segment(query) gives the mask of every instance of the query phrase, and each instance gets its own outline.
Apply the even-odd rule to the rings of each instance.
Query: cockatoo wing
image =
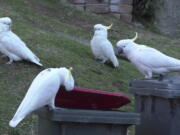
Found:
[[[103,51],[103,54],[109,58],[109,55],[110,57],[113,53],[114,54],[113,48],[112,45],[109,40],[104,40],[103,42],[102,40],[101,47]]]
[[[104,56],[105,56],[113,63],[114,67],[118,67],[119,65],[119,63],[115,55],[115,53],[112,45],[110,41],[108,40],[103,41],[101,44],[103,45],[101,45],[103,52]]]
[[[150,47],[142,46],[137,49],[136,53],[134,53],[134,57],[133,59],[139,63],[144,65],[150,68],[173,68],[177,66],[180,66],[180,62],[179,60],[168,56],[155,49]]]
[[[17,35],[12,32],[7,32],[6,35],[1,38],[1,41],[0,41],[4,48],[10,53],[12,53],[12,54],[17,56],[23,59],[28,60],[37,64],[41,66],[43,65],[39,63],[40,60],[39,59],[25,44]]]
[[[58,70],[56,69],[46,69],[38,74],[38,75],[33,81],[24,98],[17,110],[13,118],[10,122],[9,125],[12,127],[16,127],[17,125],[22,119],[35,110],[46,105],[53,105],[54,103],[54,99],[58,90],[60,86],[60,78],[58,72],[57,74]]]
[[[5,49],[11,53],[12,53],[19,56],[19,57],[23,57],[23,53],[25,53],[22,51],[26,50],[27,47],[26,46],[24,42],[20,40],[20,38],[16,36],[16,35],[12,33],[10,33],[6,34],[6,35],[2,37],[1,42],[1,43]]]

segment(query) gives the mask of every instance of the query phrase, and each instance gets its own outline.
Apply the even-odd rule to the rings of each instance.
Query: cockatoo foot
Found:
[[[152,72],[151,71],[147,71],[146,75],[145,73],[145,78],[148,79],[152,79]]]
[[[113,67],[116,68],[120,67],[119,66],[119,64],[115,65],[114,63]]]
[[[53,110],[57,109],[58,108],[54,106],[50,106],[48,107],[50,111]]]
[[[152,76],[145,76],[145,79],[152,79]]]
[[[59,107],[57,107],[53,106],[55,107],[50,106],[47,108],[51,111],[57,109],[65,110],[65,108]]]
[[[56,109],[55,104],[55,98],[56,97],[52,98],[52,100],[50,104],[49,105],[49,110],[53,110]]]
[[[102,60],[100,63],[104,64],[107,60]]]

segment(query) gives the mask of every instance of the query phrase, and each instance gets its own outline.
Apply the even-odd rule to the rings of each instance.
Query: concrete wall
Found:
[[[81,10],[95,12],[93,13],[106,14],[110,14],[114,16],[119,19],[121,19],[125,21],[130,22],[132,21],[132,6],[133,0],[70,0],[70,1],[73,5]]]
[[[155,16],[155,25],[159,30],[162,33],[166,35],[168,35],[174,37],[180,37],[180,0],[158,0],[156,1]]]

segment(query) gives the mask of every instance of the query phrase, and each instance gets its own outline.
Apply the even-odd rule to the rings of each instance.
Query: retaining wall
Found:
[[[119,19],[121,19],[128,22],[131,22],[132,18],[132,14],[133,4],[132,6],[133,0],[70,0],[71,3],[76,7],[81,10],[95,12],[93,13],[106,14],[110,14],[114,16]]]

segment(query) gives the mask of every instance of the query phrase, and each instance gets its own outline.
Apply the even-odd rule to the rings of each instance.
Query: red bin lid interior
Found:
[[[129,103],[130,103],[130,99],[125,95],[122,94],[118,92],[109,92],[100,90],[96,90],[84,88],[74,88],[73,91],[66,91],[64,86],[61,86],[56,96],[55,103],[56,106],[59,107],[71,108],[88,109],[107,109],[118,108]]]

